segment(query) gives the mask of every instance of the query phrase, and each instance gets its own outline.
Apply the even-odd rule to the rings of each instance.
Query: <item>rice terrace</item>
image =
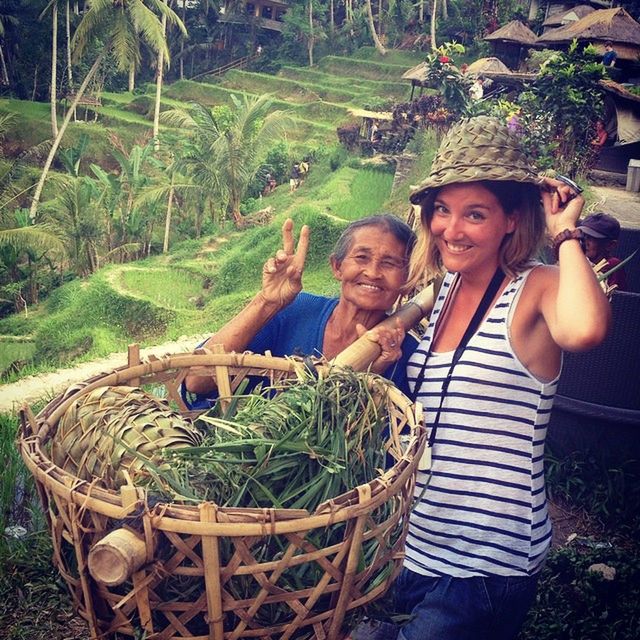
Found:
[[[421,593],[414,608],[407,575],[438,584],[539,577],[518,621],[508,595],[503,610],[473,627],[478,639],[551,640],[634,640],[640,637],[640,338],[640,4],[634,0],[617,3],[385,0],[6,0],[0,12],[0,457],[0,640],[224,640],[246,638],[273,640],[408,640],[422,614],[435,621],[435,601]],[[515,439],[527,454],[515,453],[499,411],[530,411],[530,401],[491,372],[483,396],[459,386],[471,358],[503,357],[472,342],[494,319],[500,288],[473,297],[467,287],[490,259],[508,294],[522,271],[508,264],[513,238],[544,233],[531,272],[560,273],[551,327],[572,314],[563,302],[589,281],[604,301],[611,326],[584,351],[565,349],[550,384],[514,346],[511,357],[532,387],[551,390]],[[534,208],[542,226],[522,231],[524,192],[538,194]],[[505,318],[505,336],[516,345],[515,319],[528,282]],[[518,190],[517,205],[491,195],[499,182]],[[578,344],[582,313],[574,333],[550,331],[557,344]],[[472,595],[453,615],[463,627],[477,602]],[[518,530],[490,519],[516,520],[522,506],[530,516]],[[463,212],[450,193],[472,193],[476,199]],[[444,348],[451,325],[458,333],[451,350]],[[450,565],[437,579],[430,572],[439,562]],[[538,323],[524,342],[540,342]]]

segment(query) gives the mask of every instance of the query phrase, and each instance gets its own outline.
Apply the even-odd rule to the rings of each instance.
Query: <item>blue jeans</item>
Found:
[[[397,640],[513,640],[517,635],[534,600],[539,576],[483,577],[461,578],[423,576],[404,568],[394,586],[397,611],[412,615],[411,619],[402,627]]]

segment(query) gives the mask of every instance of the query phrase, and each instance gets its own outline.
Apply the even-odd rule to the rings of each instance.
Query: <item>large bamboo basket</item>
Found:
[[[391,386],[392,414],[387,448],[396,463],[366,485],[360,486],[321,505],[314,514],[303,510],[222,508],[209,502],[196,505],[148,504],[144,489],[126,484],[119,492],[106,490],[71,475],[53,463],[47,451],[60,419],[74,400],[100,386],[129,385],[161,390],[184,414],[188,414],[178,390],[188,371],[216,375],[221,396],[229,396],[246,375],[266,375],[274,382],[295,375],[295,360],[248,354],[203,353],[170,355],[141,362],[138,348],[130,348],[128,365],[81,383],[49,403],[36,417],[26,406],[21,413],[20,450],[35,479],[52,534],[54,561],[70,589],[77,611],[88,623],[92,639],[117,638],[212,640],[255,638],[274,640],[305,638],[340,640],[347,635],[349,618],[357,609],[383,595],[401,568],[409,508],[413,497],[416,468],[426,443],[421,411],[400,392]],[[297,590],[281,587],[280,579],[291,566],[312,563],[319,578],[314,587]],[[319,549],[307,539],[313,530],[341,525],[344,534],[339,544]],[[271,536],[280,536],[284,552],[266,562],[254,559],[254,549]],[[262,608],[285,602],[289,615],[281,623],[265,626],[260,622]],[[255,589],[251,599],[237,599],[227,586],[235,579],[248,580]],[[220,550],[222,544],[232,548],[231,559],[224,563]],[[374,540],[374,552],[363,553],[363,545]],[[169,588],[180,595],[164,599]],[[91,566],[92,557],[98,567],[102,561],[102,572]]]

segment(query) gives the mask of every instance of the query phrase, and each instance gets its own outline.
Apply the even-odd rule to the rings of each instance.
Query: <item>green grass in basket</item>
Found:
[[[310,375],[307,380],[284,381],[278,388],[264,387],[251,394],[237,396],[233,411],[222,414],[218,406],[199,417],[197,425],[205,434],[202,446],[177,449],[171,452],[171,472],[157,475],[156,479],[173,500],[183,497],[211,501],[221,506],[261,508],[270,507],[315,510],[322,503],[373,479],[385,465],[383,430],[389,424],[382,381],[356,372],[332,370],[329,374],[318,379]]]

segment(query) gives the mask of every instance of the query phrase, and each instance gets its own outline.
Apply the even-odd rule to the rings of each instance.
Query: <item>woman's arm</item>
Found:
[[[566,239],[558,247],[558,259],[559,273],[547,278],[540,300],[540,309],[553,339],[561,349],[571,351],[585,350],[595,346],[603,340],[608,331],[611,318],[610,306],[592,268],[583,252],[578,239]],[[541,191],[548,231],[552,239],[565,230],[574,230],[585,200],[564,183],[551,179],[546,179],[547,190]]]
[[[282,228],[283,248],[277,251],[275,257],[269,258],[263,267],[262,288],[250,302],[233,318],[201,346],[206,348],[220,343],[227,352],[242,352],[261,329],[281,310],[291,303],[302,289],[302,277],[309,240],[309,229],[306,225],[302,227],[297,247],[294,254],[293,225],[292,219],[287,219]],[[188,375],[185,379],[185,387],[189,392],[201,394],[212,391],[216,387],[214,378],[194,375]]]

